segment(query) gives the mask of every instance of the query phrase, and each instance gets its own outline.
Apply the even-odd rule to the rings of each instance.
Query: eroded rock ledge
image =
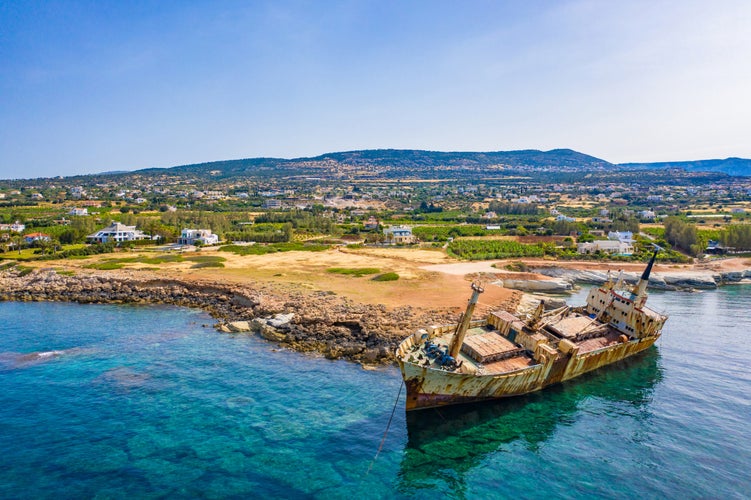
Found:
[[[588,284],[601,285],[608,280],[607,272],[600,271],[571,269],[552,266],[547,266],[530,269],[529,271],[549,277],[545,279],[502,279],[504,287],[535,293],[567,293],[573,291],[575,285]],[[751,282],[751,270],[722,272],[696,271],[653,272],[649,279],[649,288],[663,290],[685,290],[698,289],[705,290],[714,289],[722,285],[745,282]],[[642,273],[628,272],[623,272],[623,278],[625,282],[635,284]],[[615,272],[609,276],[614,279],[619,273]]]
[[[341,358],[368,364],[392,362],[394,349],[404,337],[425,325],[456,322],[456,315],[451,311],[424,310],[407,306],[390,309],[383,305],[360,304],[328,292],[313,292],[289,289],[281,290],[266,282],[243,286],[203,281],[186,281],[134,274],[130,276],[104,275],[61,275],[52,270],[42,270],[23,276],[13,270],[0,272],[0,300],[27,301],[62,301],[84,303],[149,303],[201,308],[218,320],[217,328],[224,332],[253,331],[283,346],[300,351],[316,351],[332,359]]]

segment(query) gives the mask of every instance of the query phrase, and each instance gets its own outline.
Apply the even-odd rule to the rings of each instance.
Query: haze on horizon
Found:
[[[168,2],[2,2],[0,15],[0,178],[25,178],[171,166],[208,161],[265,156],[289,158],[349,150],[382,148],[475,151],[569,148],[616,163],[684,160],[751,156],[749,133],[751,66],[751,3],[744,1],[634,1],[580,0],[519,2],[473,1],[332,1]]]

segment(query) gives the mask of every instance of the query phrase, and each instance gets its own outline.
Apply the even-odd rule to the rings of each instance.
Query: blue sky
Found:
[[[521,1],[323,1],[23,1],[0,1],[0,178],[37,177],[167,166],[216,160],[265,156],[292,158],[353,149],[406,148],[457,151],[570,148],[615,162],[751,157],[751,1],[734,1]]]

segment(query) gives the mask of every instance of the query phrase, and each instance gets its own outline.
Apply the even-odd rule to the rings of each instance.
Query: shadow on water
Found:
[[[584,401],[594,398],[604,400],[618,408],[619,418],[625,413],[631,418],[641,420],[649,417],[649,406],[654,388],[662,378],[659,353],[655,347],[646,352],[562,384],[529,395],[483,403],[409,412],[407,416],[408,441],[404,451],[399,474],[399,489],[404,493],[414,493],[423,488],[434,489],[438,480],[447,482],[454,493],[465,490],[465,475],[482,462],[488,455],[501,451],[508,451],[521,445],[533,453],[562,426],[575,424],[581,415],[579,407]]]

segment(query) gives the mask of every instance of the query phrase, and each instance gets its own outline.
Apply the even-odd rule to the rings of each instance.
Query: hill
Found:
[[[633,169],[661,170],[668,169],[682,169],[688,171],[695,171],[723,173],[733,176],[751,176],[751,159],[747,159],[731,157],[724,159],[718,159],[687,161],[640,163],[630,163],[618,164],[618,167]]]
[[[323,175],[327,176],[350,175],[356,171],[360,177],[370,175],[388,178],[431,177],[439,176],[454,177],[471,172],[506,169],[572,171],[612,168],[612,164],[604,160],[568,149],[557,149],[549,151],[530,150],[487,152],[442,152],[417,150],[379,149],[330,153],[318,156],[291,159],[273,158],[254,158],[211,162],[173,167],[166,169],[146,169],[132,172],[138,174],[186,174],[217,178],[275,176]]]

